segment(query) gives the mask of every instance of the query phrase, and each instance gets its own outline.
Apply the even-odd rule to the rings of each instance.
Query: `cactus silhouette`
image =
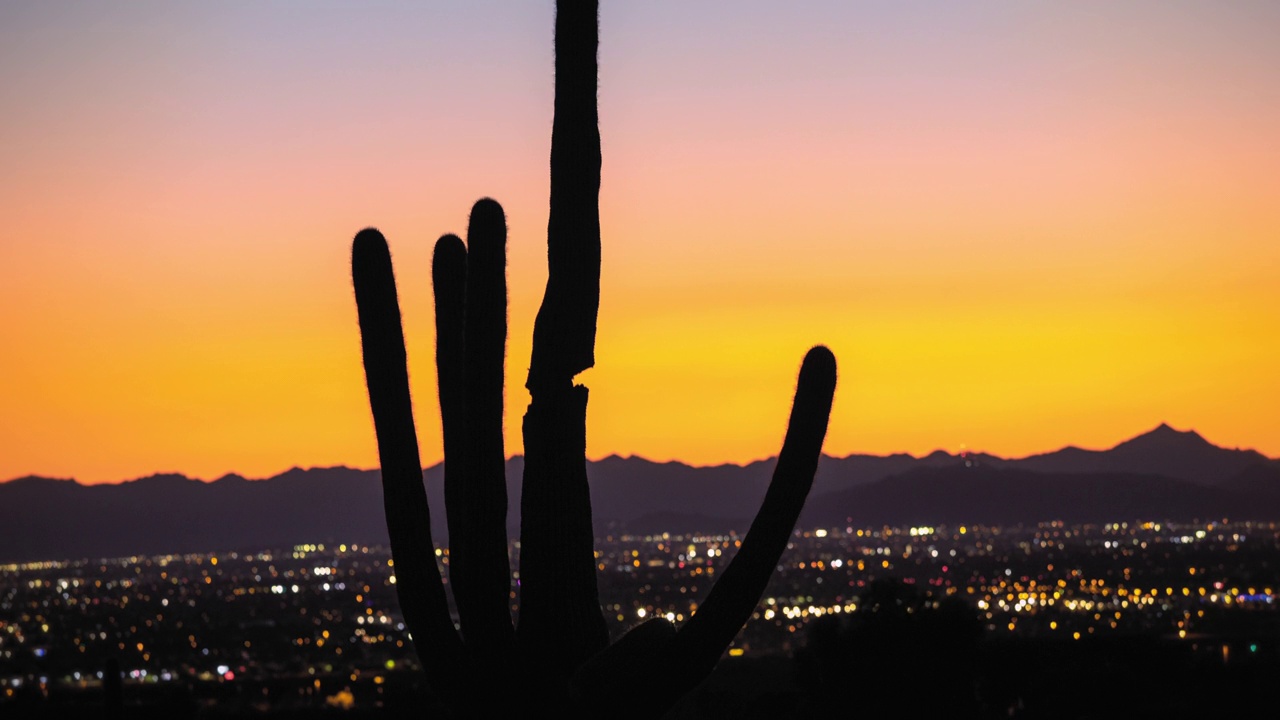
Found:
[[[661,617],[639,625],[611,645],[599,602],[585,455],[587,388],[574,383],[575,376],[593,365],[600,272],[599,190],[601,157],[596,99],[597,3],[559,1],[555,24],[555,105],[552,138],[547,287],[536,319],[527,386],[532,398],[523,421],[525,464],[522,495],[518,625],[508,611],[513,596],[504,522],[507,502],[503,473],[503,370],[506,338],[505,217],[497,201],[482,199],[472,207],[466,244],[451,234],[437,241],[433,259],[439,393],[445,461],[445,499],[449,536],[450,574],[458,620],[455,627],[434,550],[406,370],[406,354],[390,253],[384,238],[375,228],[361,231],[353,241],[352,266],[367,384],[382,468],[385,507],[401,608],[432,688],[453,717],[526,716],[551,712],[560,717],[658,717],[707,676],[753,611],[788,540],[812,483],[826,430],[836,379],[835,357],[823,346],[812,347],[802,364],[789,423],[773,477],[760,510],[738,552],[692,617],[678,629]]]

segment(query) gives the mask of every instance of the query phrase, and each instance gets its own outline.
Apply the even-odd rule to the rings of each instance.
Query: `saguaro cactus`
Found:
[[[406,355],[390,255],[384,237],[374,229],[361,230],[353,242],[352,263],[367,382],[382,466],[385,505],[401,607],[432,687],[455,717],[528,716],[550,712],[560,717],[657,717],[705,678],[754,609],[792,531],[815,474],[836,381],[835,359],[825,347],[813,347],[804,358],[785,440],[765,499],[739,551],[690,620],[678,629],[664,619],[649,620],[610,645],[598,598],[585,453],[587,388],[574,384],[575,375],[592,366],[599,295],[600,237],[598,202],[601,157],[596,104],[597,3],[564,0],[558,3],[547,288],[536,322],[528,380],[531,402],[524,418],[525,469],[522,510],[519,622],[514,628],[508,609],[511,587],[504,522],[507,500],[503,481],[502,390],[506,329],[505,218],[498,203],[484,198],[473,207],[466,246],[454,235],[438,240],[433,261],[437,338],[437,360],[445,458],[445,497],[457,628],[450,615],[440,569],[436,564],[406,370]]]

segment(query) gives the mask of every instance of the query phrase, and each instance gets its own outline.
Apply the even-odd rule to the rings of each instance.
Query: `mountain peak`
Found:
[[[1183,444],[1203,446],[1213,446],[1194,430],[1180,431],[1163,422],[1155,428],[1117,445],[1116,448],[1136,444],[1146,446],[1154,445],[1165,446],[1172,444]]]
[[[1199,437],[1198,433],[1193,430],[1180,431],[1163,422],[1155,428],[1147,433],[1153,435],[1160,434],[1174,436],[1192,436]]]

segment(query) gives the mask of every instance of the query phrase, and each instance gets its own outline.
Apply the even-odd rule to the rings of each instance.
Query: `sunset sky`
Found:
[[[633,455],[698,464],[752,461],[778,452],[800,358],[817,342],[835,352],[841,373],[825,449],[830,454],[982,450],[1012,457],[1074,445],[1104,448],[1165,421],[1222,445],[1280,454],[1280,2],[609,2],[600,13],[603,268],[596,369],[589,370],[588,456]],[[431,243],[443,232],[463,232],[471,203],[488,195],[504,204],[510,225],[507,453],[519,453],[532,322],[545,283],[553,2],[57,2],[11,0],[0,4],[0,480],[31,473],[103,483],[169,470],[211,480],[229,471],[260,478],[294,466],[377,466],[348,261],[352,236],[367,225],[386,233],[396,262],[423,462],[441,460],[429,277]]]

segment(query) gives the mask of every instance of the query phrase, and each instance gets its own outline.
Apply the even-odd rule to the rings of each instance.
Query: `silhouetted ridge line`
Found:
[[[1253,450],[1226,449],[1214,445],[1194,431],[1177,431],[1163,423],[1152,430],[1120,443],[1107,450],[1088,450],[1070,446],[1059,451],[1006,461],[1009,466],[1043,472],[1096,473],[1151,473],[1208,484],[1215,484],[1239,473],[1249,466],[1269,461],[1267,457]]]
[[[844,482],[843,476],[856,475],[855,484],[875,480],[859,469],[847,470],[863,462],[896,467],[903,471],[916,463],[937,461],[941,464],[961,462],[965,459],[991,464],[1029,469],[1031,461],[1052,463],[1050,459],[1063,455],[1084,454],[1090,456],[1106,455],[1122,447],[1127,447],[1156,431],[1149,431],[1102,450],[1083,449],[1074,445],[1069,445],[1055,451],[1021,457],[1005,458],[980,452],[972,452],[954,455],[940,449],[921,456],[902,453],[883,455],[852,453],[844,456],[822,455],[817,478],[828,478],[830,482]],[[610,468],[614,461],[637,461],[657,470],[668,468],[685,468],[697,471],[746,469],[771,466],[776,456],[741,463],[729,462],[698,465],[679,460],[654,460],[638,454],[628,455],[615,453],[587,463],[593,468],[593,477]],[[1193,431],[1179,431],[1170,429],[1178,437],[1191,436],[1197,446],[1202,443],[1220,458],[1240,458],[1242,462],[1230,461],[1226,464],[1250,467],[1257,464],[1280,463],[1280,459],[1271,458],[1255,450],[1217,446]],[[175,475],[197,482],[208,483],[227,478],[240,478],[252,482],[279,477],[290,472],[312,472],[320,470],[362,470],[344,465],[305,468],[297,466],[269,478],[251,478],[232,472],[213,480],[204,480],[175,473],[154,473],[146,477],[158,475]],[[75,478],[53,478],[36,475],[28,475],[0,481],[0,485],[27,480],[56,480],[79,483]],[[1219,467],[1212,470],[1213,477],[1229,478],[1237,471]],[[1140,474],[1159,474],[1153,466],[1136,470]],[[114,482],[98,483],[93,485],[115,485],[141,478],[131,478]],[[523,462],[523,454],[513,454],[507,462]],[[442,468],[441,462],[423,469],[428,473]],[[871,473],[878,476],[895,473]]]
[[[303,542],[387,543],[378,471],[331,467],[291,471],[267,479],[176,482],[156,493],[147,483],[84,485],[70,479],[49,479],[31,476],[0,483],[0,527],[5,528],[5,542],[0,544],[0,561],[58,559],[291,546]],[[771,470],[770,463],[697,467],[636,459],[589,462],[595,536],[673,532],[744,532],[764,496]],[[904,462],[901,456],[822,457],[814,482],[813,499],[799,520],[802,527],[839,525],[851,515],[877,526],[909,518],[890,489],[913,471],[952,472],[948,491],[962,494],[958,506],[965,507],[964,482],[986,470],[1017,470],[1026,478],[1053,478],[1066,488],[1100,474],[1118,486],[1156,473],[1041,473],[988,463],[965,469],[962,457],[930,467],[923,459]],[[1153,500],[1162,495],[1179,498],[1179,516],[1165,519],[1212,517],[1222,505],[1197,506],[1188,488],[1209,490],[1201,499],[1235,496],[1250,507],[1230,515],[1242,519],[1280,520],[1271,500],[1280,494],[1280,462],[1267,459],[1211,485],[1170,478],[1173,490],[1150,488]],[[437,542],[446,542],[441,465],[426,470],[426,487]],[[517,534],[522,458],[518,455],[506,463],[506,484],[511,503],[505,523],[510,538]],[[1085,517],[1104,506],[1083,491],[1061,501],[1072,516]],[[1159,503],[1145,502],[1134,506],[1135,518],[1158,519]],[[131,520],[119,526],[102,521],[101,508],[113,508]],[[1010,510],[1001,517],[1028,524],[1045,518]],[[880,499],[863,498],[853,491],[883,482]],[[1017,507],[997,497],[990,500],[993,511]],[[925,523],[938,523],[951,516],[942,513]]]

